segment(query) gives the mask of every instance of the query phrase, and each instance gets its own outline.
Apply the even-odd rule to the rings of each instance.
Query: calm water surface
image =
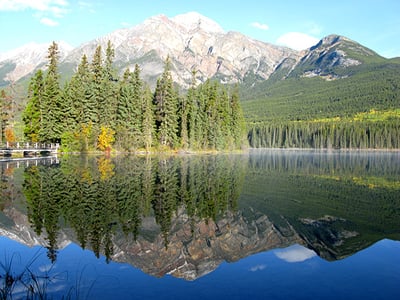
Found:
[[[30,298],[45,299],[292,299],[400,299],[400,152],[348,152],[252,150],[248,155],[208,155],[168,157],[129,157],[71,156],[62,158],[0,163],[0,299],[23,299]]]

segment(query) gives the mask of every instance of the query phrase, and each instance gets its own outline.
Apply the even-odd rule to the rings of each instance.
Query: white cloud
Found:
[[[266,24],[262,24],[258,22],[252,22],[254,23],[249,24],[253,27],[263,30],[268,30],[269,28],[270,27]]]
[[[49,18],[44,17],[40,19],[40,23],[47,26],[54,27],[59,25],[59,23],[58,22],[53,20]]]
[[[83,1],[79,1],[78,4],[80,9],[83,10],[87,11],[91,13],[95,13],[96,12],[94,8],[94,3]]]
[[[284,261],[292,263],[293,262],[301,262],[316,256],[317,254],[313,251],[307,248],[303,247],[299,245],[294,245],[292,246],[287,248],[283,250],[277,251],[275,253],[276,256]]]
[[[27,9],[30,9],[38,11],[47,12],[59,13],[62,9],[68,6],[68,2],[65,0],[0,0],[0,11],[19,11]]]
[[[311,47],[318,43],[319,39],[304,33],[296,32],[288,32],[277,39],[276,43],[280,45],[286,46],[293,49],[298,50],[303,50]]]
[[[253,272],[260,271],[264,270],[267,266],[264,264],[259,264],[261,265],[257,265],[250,268],[250,271]]]
[[[0,11],[12,11],[17,12],[19,11],[30,10],[34,11],[33,16],[42,24],[53,27],[60,24],[52,18],[63,18],[68,12],[68,6],[69,4],[67,0],[0,0]]]

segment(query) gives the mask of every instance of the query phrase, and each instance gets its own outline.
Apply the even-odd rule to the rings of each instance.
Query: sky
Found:
[[[311,0],[162,0],[13,0],[0,0],[0,54],[33,42],[38,43],[49,43],[53,41],[63,41],[75,47],[121,28],[132,27],[141,23],[147,18],[161,14],[171,17],[191,11],[195,11],[217,22],[226,31],[237,31],[263,42],[287,46],[298,50],[305,49],[315,44],[322,38],[330,34],[337,34],[345,36],[375,51],[385,57],[400,57],[400,0],[339,0],[333,1]]]

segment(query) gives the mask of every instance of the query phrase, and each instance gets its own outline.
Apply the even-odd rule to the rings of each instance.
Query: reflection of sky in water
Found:
[[[14,253],[15,272],[22,270],[26,264],[31,262],[30,269],[38,274],[46,274],[52,279],[47,288],[53,299],[69,296],[73,299],[225,299],[394,299],[400,299],[400,241],[383,240],[369,248],[340,261],[328,262],[320,258],[312,251],[297,245],[282,249],[259,253],[233,263],[223,263],[214,271],[194,281],[187,281],[169,276],[162,278],[155,278],[129,265],[114,262],[106,263],[104,257],[97,259],[92,252],[71,244],[59,253],[57,263],[50,268],[46,254],[46,250],[38,247],[29,248],[6,238],[0,238],[0,260],[3,264],[6,257],[10,258]]]
[[[278,250],[274,252],[277,257],[285,261],[290,263],[293,262],[301,262],[311,258],[317,255],[315,252],[309,249],[296,244],[287,248],[282,250]]]

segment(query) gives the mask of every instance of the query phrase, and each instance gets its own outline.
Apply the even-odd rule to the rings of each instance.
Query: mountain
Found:
[[[126,67],[133,68],[135,64],[139,64],[142,70],[142,76],[144,80],[154,84],[156,79],[161,74],[167,55],[171,58],[174,81],[186,88],[192,82],[192,71],[197,70],[196,77],[200,83],[208,78],[215,77],[224,82],[234,83],[242,81],[249,76],[266,80],[284,60],[291,59],[297,62],[300,58],[300,53],[289,48],[277,46],[252,39],[238,32],[225,31],[214,21],[195,12],[191,12],[171,18],[161,15],[155,16],[132,28],[117,30],[109,34],[83,44],[72,50],[68,47],[61,47],[60,70],[63,76],[67,77],[73,73],[84,53],[91,59],[98,44],[105,50],[109,40],[115,48],[115,65],[121,74]],[[0,56],[0,78],[2,86],[8,82],[17,80],[46,64],[47,45],[30,44],[9,53]]]
[[[350,74],[349,70],[354,70],[354,67],[364,64],[384,62],[386,60],[376,53],[354,41],[342,36],[336,35],[330,35],[320,40],[315,46],[310,48],[297,64],[291,75],[298,75],[308,77],[320,76],[330,80],[349,76]]]
[[[305,51],[298,51],[252,39],[238,32],[226,31],[214,21],[195,12],[191,12],[170,18],[163,15],[154,16],[131,28],[121,29],[83,44],[74,49],[64,43],[60,43],[60,70],[63,78],[71,77],[84,53],[91,59],[97,46],[101,46],[104,52],[109,40],[115,48],[115,66],[121,74],[128,67],[132,69],[136,63],[141,67],[143,79],[153,85],[163,69],[166,57],[171,57],[173,78],[182,87],[188,87],[192,81],[193,71],[196,70],[196,78],[198,83],[210,78],[216,78],[225,83],[244,83],[251,87],[255,82],[268,80],[273,81],[295,76],[311,77],[318,76],[333,79],[350,75],[345,71],[365,63],[387,61],[374,52],[347,38],[335,35],[326,36],[316,45]],[[32,43],[5,54],[0,54],[0,86],[15,82],[47,64],[47,45]]]
[[[129,29],[122,29],[84,44],[72,51],[62,63],[61,69],[72,70],[76,65],[84,53],[90,58],[99,44],[105,50],[109,39],[115,47],[115,65],[121,73],[127,67],[132,69],[136,63],[141,67],[143,80],[154,84],[156,79],[163,71],[165,59],[169,56],[172,62],[172,71],[174,80],[181,86],[186,87],[192,82],[192,70],[197,70],[196,77],[200,83],[214,76],[227,83],[239,82],[251,74],[263,79],[267,79],[284,59],[290,58],[296,61],[300,58],[299,53],[288,48],[273,45],[254,40],[237,32],[226,32],[216,23],[210,19],[194,12],[190,12],[173,18],[169,18],[163,15],[152,17],[146,20],[141,24]]]
[[[0,54],[0,87],[10,83],[15,82],[27,75],[32,73],[39,68],[42,68],[46,66],[47,62],[48,49],[49,45],[45,44],[30,43],[21,47],[6,53]],[[64,42],[58,42],[60,53],[60,60],[64,59],[72,48],[73,47]]]
[[[321,40],[316,45],[305,51],[303,57],[296,62],[284,60],[282,64],[278,66],[268,80],[255,82],[242,87],[242,105],[246,119],[251,122],[284,122],[314,120],[318,120],[335,117],[344,118],[351,118],[358,113],[374,110],[386,111],[398,109],[398,100],[400,96],[400,64],[398,59],[386,59],[373,51],[350,39],[339,35],[329,35]]]

